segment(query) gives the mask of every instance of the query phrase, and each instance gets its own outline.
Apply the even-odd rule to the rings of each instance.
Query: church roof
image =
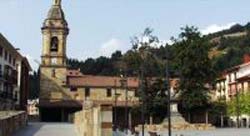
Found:
[[[121,82],[122,78],[121,77],[103,76],[85,75],[81,75],[83,76],[75,77],[68,77],[68,85],[71,86],[89,87],[122,87]],[[131,88],[138,88],[139,84],[139,82],[138,78],[134,77],[129,77],[127,78],[128,82],[128,87]]]
[[[48,13],[47,19],[54,19],[59,20],[57,19],[65,20],[64,12],[63,11],[61,7],[61,5],[52,5],[52,6]]]
[[[69,70],[68,68],[67,73],[67,86],[82,87],[101,87],[99,88],[108,87],[118,87],[118,88],[123,86],[121,82],[123,79],[122,77],[112,76],[105,76],[89,75],[85,75],[81,73],[79,69],[77,70]],[[139,78],[137,77],[127,77],[127,87],[130,88],[138,88],[139,86]],[[170,79],[170,86],[173,87],[177,87],[178,85],[179,79],[177,78],[174,78]],[[153,82],[153,79],[152,80]]]

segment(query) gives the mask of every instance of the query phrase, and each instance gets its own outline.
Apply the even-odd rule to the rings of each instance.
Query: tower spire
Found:
[[[60,6],[61,4],[61,0],[52,0],[54,1],[53,5],[55,5]]]

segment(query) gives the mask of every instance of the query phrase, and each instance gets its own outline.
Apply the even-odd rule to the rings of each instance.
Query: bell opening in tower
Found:
[[[58,50],[58,38],[56,37],[52,37],[51,40],[51,44],[50,51],[53,52],[57,52]]]

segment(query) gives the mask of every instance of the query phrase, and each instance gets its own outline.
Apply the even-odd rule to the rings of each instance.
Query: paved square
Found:
[[[26,127],[15,133],[13,136],[76,136],[75,129],[74,125],[73,124],[65,123],[28,123],[30,124]]]
[[[231,128],[233,129],[229,128],[227,128],[223,129],[210,130],[204,131],[177,131],[173,132],[173,136],[250,136],[250,129],[243,129]],[[162,136],[168,136],[168,133],[166,132],[164,132],[159,134]]]

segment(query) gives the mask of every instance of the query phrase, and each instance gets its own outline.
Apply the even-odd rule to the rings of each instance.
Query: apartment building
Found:
[[[29,72],[31,68],[26,58],[21,55],[18,51],[20,49],[16,49],[0,32],[0,110],[9,110],[20,109],[25,110],[26,108],[28,92],[28,84]]]

